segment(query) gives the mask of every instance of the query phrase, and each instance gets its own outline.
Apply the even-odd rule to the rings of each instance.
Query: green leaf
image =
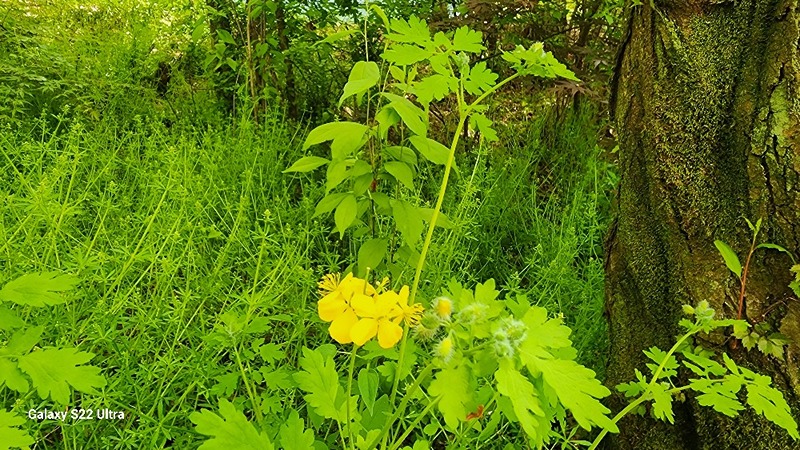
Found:
[[[302,149],[305,150],[314,145],[329,141],[333,141],[331,145],[331,151],[334,159],[337,160],[343,159],[351,153],[356,151],[360,147],[369,128],[363,124],[343,121],[344,122],[333,122],[321,125],[313,129],[309,134],[305,141]]]
[[[341,202],[342,200],[350,194],[346,193],[335,193],[326,195],[316,206],[314,214],[312,218],[316,217],[334,210]]]
[[[664,383],[656,383],[650,386],[651,394],[654,400],[653,407],[653,415],[660,420],[665,420],[674,425],[674,416],[672,406],[672,397],[668,391],[669,386]]]
[[[332,191],[350,176],[349,168],[352,164],[352,160],[336,160],[329,165],[326,172],[326,194]]]
[[[327,159],[315,156],[307,156],[300,159],[293,164],[289,168],[285,169],[282,173],[298,172],[308,172],[313,170],[323,165],[330,163],[331,162]]]
[[[208,410],[190,413],[189,418],[195,425],[195,431],[200,434],[213,437],[201,445],[198,450],[270,450],[274,448],[266,434],[258,431],[234,405],[225,399],[220,399],[220,416]]]
[[[440,74],[435,74],[422,79],[414,84],[412,90],[417,97],[418,102],[423,105],[428,105],[434,100],[441,100],[457,89],[458,80],[453,77]]]
[[[44,330],[44,326],[37,326],[18,330],[11,336],[5,348],[0,348],[0,355],[21,356],[31,351],[36,344],[38,343]]]
[[[401,43],[410,43],[425,46],[431,42],[430,31],[426,22],[412,15],[407,21],[400,19],[393,19],[391,22],[391,29],[392,33],[387,33],[386,38],[393,41]]]
[[[532,440],[536,448],[541,447],[547,437],[550,427],[550,422],[543,409],[537,392],[534,386],[527,378],[514,368],[508,360],[503,360],[494,375],[498,392],[510,400],[516,417],[524,431]]]
[[[387,239],[376,238],[365,241],[360,247],[358,253],[358,264],[359,274],[366,275],[367,268],[374,270],[374,269],[378,267],[383,260],[387,251],[388,241]]]
[[[371,416],[374,412],[374,407],[377,397],[379,382],[379,377],[374,369],[368,369],[364,368],[359,371],[358,376],[358,386],[360,395]]]
[[[791,257],[792,260],[794,264],[795,260],[791,252],[779,245],[770,243],[762,243],[757,246],[756,249],[763,248],[776,250],[785,253]]]
[[[303,355],[300,359],[300,364],[302,371],[294,374],[294,378],[300,388],[307,393],[304,397],[307,404],[313,408],[316,413],[326,418],[333,419],[342,423],[346,422],[345,395],[339,381],[332,355],[324,356],[319,349],[311,350],[304,347]]]
[[[398,66],[408,66],[427,59],[434,54],[432,52],[414,45],[397,44],[390,47],[387,51],[383,52],[382,57],[385,60]]]
[[[0,388],[4,385],[11,389],[21,393],[26,393],[29,389],[28,382],[21,371],[19,369],[17,363],[5,358],[0,358]]]
[[[344,87],[342,96],[339,101],[338,106],[342,105],[344,100],[352,96],[361,94],[367,91],[378,83],[380,79],[380,71],[378,65],[374,62],[360,61],[355,63],[349,76],[348,81]]]
[[[724,242],[719,240],[715,240],[714,243],[718,250],[722,256],[728,269],[732,272],[739,278],[741,278],[742,272],[742,267],[738,257],[734,251]]]
[[[472,30],[466,26],[462,26],[455,31],[453,39],[453,50],[462,52],[475,53],[479,53],[486,48],[482,44],[482,36],[481,32]]]
[[[425,230],[423,220],[416,207],[406,202],[398,200],[391,200],[393,215],[397,228],[401,233],[407,244],[412,247],[419,241],[421,233]]]
[[[410,166],[414,166],[418,163],[416,153],[411,148],[402,146],[391,146],[383,148],[384,153],[389,157],[395,160],[404,162]]]
[[[0,411],[0,450],[8,450],[20,448],[26,450],[28,450],[30,445],[34,444],[35,440],[28,435],[26,431],[18,428],[25,424],[25,419],[2,408]]]
[[[645,355],[655,363],[646,364],[652,375],[656,373],[655,372],[661,364],[667,358],[667,353],[657,347],[653,346],[648,350],[644,351]],[[670,356],[659,375],[659,379],[672,377],[677,375],[678,363],[673,354]]]
[[[76,277],[69,275],[63,275],[58,272],[48,272],[40,274],[26,274],[6,284],[0,292],[0,301],[7,301],[22,305],[26,305],[40,307],[64,303],[65,299],[57,293],[71,290],[79,282]]]
[[[410,136],[408,139],[411,144],[428,160],[434,164],[445,165],[449,158],[450,150],[440,143],[432,139],[427,138],[423,136]]]
[[[582,428],[589,430],[595,425],[613,432],[618,432],[617,426],[606,416],[611,411],[596,399],[609,396],[610,391],[597,380],[593,371],[571,360],[549,359],[540,359],[536,358],[535,362],[529,359],[525,362],[527,366],[531,361],[534,371],[540,371],[546,384],[550,386],[556,394],[561,404],[572,412],[574,418]]]
[[[314,432],[310,429],[305,429],[305,425],[299,414],[296,410],[292,409],[287,419],[280,428],[279,439],[283,450],[307,450],[314,447]]]
[[[216,29],[218,38],[219,41],[227,44],[236,45],[236,43],[231,34],[229,31],[222,29]]]
[[[0,306],[0,330],[5,331],[10,331],[24,326],[25,322],[17,316],[17,314],[12,310],[2,306]]]
[[[798,427],[796,422],[792,415],[791,410],[780,391],[770,386],[771,380],[765,376],[757,375],[753,383],[747,384],[747,403],[758,413],[764,415],[767,419],[786,430],[794,440],[800,439],[800,434],[798,434]]]
[[[499,139],[497,133],[492,127],[493,122],[481,113],[473,113],[469,119],[469,123],[470,129],[478,131],[486,141],[498,141]]]
[[[436,226],[441,227],[445,229],[452,229],[454,225],[447,216],[443,213],[439,212],[436,222]],[[433,208],[418,208],[419,215],[426,222],[430,223],[433,213]]]
[[[470,94],[479,95],[491,89],[495,85],[498,75],[487,68],[487,64],[485,62],[481,62],[474,65],[470,70],[469,75],[465,78],[464,87]]]
[[[74,348],[51,348],[38,351],[19,357],[18,362],[18,367],[31,378],[33,386],[37,389],[40,398],[45,399],[49,396],[54,402],[64,405],[69,404],[70,392],[69,386],[84,393],[95,393],[95,388],[100,388],[106,385],[106,380],[100,373],[100,369],[93,366],[81,366],[93,358],[94,354],[86,352],[81,352]]]
[[[329,35],[325,38],[315,43],[314,46],[317,46],[324,43],[332,43],[346,38],[355,34],[360,33],[361,29],[351,29],[349,30],[345,30],[333,33]]]
[[[388,93],[381,94],[391,101],[388,106],[395,110],[407,127],[414,133],[419,136],[425,136],[427,133],[427,126],[424,121],[425,115],[423,111],[409,100],[407,98]]]
[[[471,397],[468,380],[467,368],[464,366],[457,366],[453,367],[447,367],[441,370],[437,373],[428,390],[429,395],[440,398],[437,407],[442,414],[448,427],[453,430],[458,428],[459,423],[466,418],[467,412],[465,405]]]
[[[340,234],[340,239],[342,238],[345,231],[352,225],[356,218],[358,209],[356,197],[352,194],[348,194],[337,207],[334,216],[336,227]]]
[[[515,70],[525,75],[531,75],[546,78],[552,78],[561,77],[575,81],[580,81],[573,72],[567,69],[565,65],[561,63],[549,52],[544,51],[543,44],[540,42],[534,44],[528,49],[518,45],[515,51],[503,53],[502,58],[511,63]]]
[[[384,164],[385,170],[399,181],[410,190],[414,190],[413,179],[414,175],[410,167],[405,163],[397,161],[391,161]]]

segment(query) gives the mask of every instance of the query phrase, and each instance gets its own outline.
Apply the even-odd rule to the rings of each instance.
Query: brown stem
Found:
[[[741,320],[743,311],[744,300],[747,278],[750,261],[755,249],[756,237],[754,235],[751,245],[743,270],[741,281],[741,285],[739,297],[737,316],[737,320]],[[738,345],[738,340],[733,340],[731,344],[731,349],[736,349]]]

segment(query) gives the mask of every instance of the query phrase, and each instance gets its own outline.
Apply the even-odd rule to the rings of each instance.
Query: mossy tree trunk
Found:
[[[713,243],[716,238],[728,242],[743,260],[751,237],[744,218],[765,220],[761,239],[784,246],[800,257],[800,13],[797,0],[658,0],[632,8],[628,35],[620,52],[612,90],[612,115],[618,127],[621,180],[618,197],[618,214],[607,240],[607,307],[611,336],[611,360],[608,368],[609,386],[634,379],[634,369],[646,370],[642,350],[654,345],[667,349],[674,343],[682,304],[707,300],[723,317],[736,317],[739,283],[727,270]],[[611,448],[643,450],[702,449],[800,449],[785,432],[749,411],[732,420],[698,404],[690,398],[684,403],[675,402],[676,425],[663,424],[651,418],[632,417],[621,422],[622,433],[610,440]],[[775,384],[781,388],[795,415],[800,417],[800,304],[789,288],[791,259],[773,250],[759,250],[751,264],[744,317],[752,323],[766,321],[792,339],[785,362],[741,348],[730,350],[723,335],[706,337],[704,344],[730,353],[737,362],[772,377]],[[624,402],[617,396],[613,405],[618,411]]]

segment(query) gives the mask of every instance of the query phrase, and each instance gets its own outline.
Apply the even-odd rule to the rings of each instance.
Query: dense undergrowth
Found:
[[[46,325],[46,345],[68,345],[97,354],[92,364],[103,368],[109,383],[100,396],[75,396],[81,406],[114,408],[131,413],[123,423],[88,421],[62,426],[51,422],[25,423],[42,448],[187,448],[195,441],[188,414],[243,389],[238,379],[235,360],[222,342],[234,313],[260,319],[248,338],[259,356],[247,363],[254,372],[264,365],[264,405],[276,411],[299,407],[303,401],[291,391],[291,377],[301,348],[325,342],[325,331],[315,314],[314,285],[323,273],[340,271],[353,262],[347,241],[340,241],[327,221],[310,218],[323,190],[315,179],[294,180],[279,173],[299,155],[298,132],[275,117],[257,127],[241,122],[219,129],[166,128],[161,122],[133,119],[133,126],[109,120],[88,127],[75,120],[54,129],[42,121],[26,130],[7,127],[0,132],[1,170],[0,260],[3,283],[25,273],[57,270],[76,275],[81,282],[65,304],[45,311],[31,311],[30,322]],[[499,150],[474,150],[461,157],[473,170],[457,180],[449,213],[456,227],[434,240],[425,290],[434,293],[452,278],[465,282],[494,277],[509,292],[526,293],[533,302],[563,314],[573,329],[580,360],[602,372],[605,336],[601,315],[602,291],[601,238],[613,172],[599,158],[592,130],[592,110],[571,114],[558,129],[543,129],[544,119],[529,122],[515,147]],[[38,400],[3,390],[3,404],[25,411],[45,406]]]

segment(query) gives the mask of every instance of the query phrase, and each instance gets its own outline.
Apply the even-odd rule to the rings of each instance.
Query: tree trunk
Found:
[[[666,350],[675,342],[682,304],[707,300],[725,318],[737,317],[739,281],[727,270],[713,242],[716,238],[731,244],[743,262],[751,235],[744,218],[765,220],[760,239],[779,244],[800,257],[800,14],[797,0],[658,0],[648,3],[633,8],[613,81],[611,107],[618,129],[621,180],[618,195],[618,217],[608,235],[606,256],[607,308],[610,323],[611,357],[608,369],[608,385],[633,380],[635,367],[646,371],[643,350],[654,345]],[[610,439],[611,448],[644,450],[701,449],[798,449],[787,433],[749,410],[732,420],[690,399],[684,403],[674,402],[676,425],[663,424],[650,417],[630,417],[620,424],[621,434]],[[800,303],[789,290],[791,259],[772,250],[758,250],[751,263],[744,317],[752,323],[766,321],[792,340],[784,362],[741,347],[729,351],[722,334],[706,337],[703,345],[727,352],[740,364],[770,376],[786,397],[796,418],[800,416]],[[612,408],[619,410],[624,403],[618,395]]]

